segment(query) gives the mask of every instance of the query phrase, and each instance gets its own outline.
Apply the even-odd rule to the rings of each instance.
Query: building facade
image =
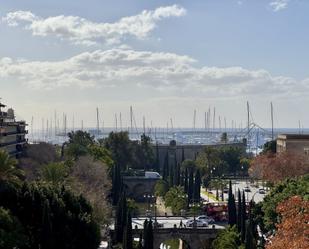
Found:
[[[276,148],[278,153],[283,152],[287,152],[300,155],[309,155],[309,134],[281,134],[277,136]]]
[[[7,152],[12,156],[19,157],[22,153],[27,142],[26,137],[27,132],[26,127],[27,125],[25,121],[16,121],[15,119],[14,110],[10,108],[5,111],[1,110],[6,107],[4,104],[0,103],[0,150],[3,150]]]

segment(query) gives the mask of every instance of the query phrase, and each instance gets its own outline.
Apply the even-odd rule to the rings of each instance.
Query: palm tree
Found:
[[[53,184],[54,185],[60,184],[64,182],[66,177],[68,173],[68,170],[64,163],[49,163],[43,167],[41,173],[42,179]]]
[[[3,180],[15,182],[19,181],[19,178],[23,175],[23,171],[19,169],[16,168],[17,162],[18,161],[12,158],[11,158],[7,152],[3,150],[0,150],[0,180]]]

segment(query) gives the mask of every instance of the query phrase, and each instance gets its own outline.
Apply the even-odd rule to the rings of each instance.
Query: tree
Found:
[[[70,156],[70,157],[77,158],[80,156],[86,155],[88,152],[88,148],[89,146],[95,144],[94,137],[95,136],[91,136],[88,132],[79,130],[77,131],[73,131],[68,133],[69,140],[67,144],[66,153],[66,154]]]
[[[263,221],[266,231],[270,231],[275,229],[280,216],[279,215],[276,209],[279,204],[285,200],[295,195],[300,196],[308,200],[309,178],[308,174],[298,178],[287,179],[284,181],[280,182],[273,187],[268,195],[264,199],[262,203]]]
[[[213,241],[212,245],[214,249],[238,249],[239,239],[239,237],[235,225],[234,227],[230,227],[230,226],[220,232],[216,239]]]
[[[115,228],[115,241],[120,243],[123,242],[124,229],[127,224],[127,204],[125,192],[123,192],[120,198],[116,208]]]
[[[167,181],[168,180],[169,170],[169,162],[168,153],[167,151],[164,159],[163,170],[163,179]]]
[[[132,224],[131,213],[129,212],[127,213],[127,217],[126,228],[123,237],[123,249],[133,249],[133,243],[132,228]]]
[[[22,249],[30,249],[49,248],[51,247],[42,247],[52,241],[51,248],[72,248],[80,249],[84,248],[97,249],[100,241],[100,230],[99,225],[93,218],[91,205],[81,196],[76,196],[70,191],[63,187],[49,185],[42,183],[25,183],[21,186],[13,186],[4,181],[0,181],[0,206],[10,211],[12,215],[16,217],[24,228],[29,244]],[[9,194],[12,198],[6,198]],[[13,199],[12,195],[18,197]]]
[[[161,179],[158,181],[157,182],[155,186],[155,195],[157,196],[161,196],[161,197],[165,196],[165,195],[168,190],[168,186],[167,182],[162,179]]]
[[[263,149],[262,154],[266,154],[270,152],[271,153],[276,153],[276,140],[272,140],[267,142],[263,145]]]
[[[193,196],[194,200],[196,200],[198,203],[200,200],[200,196],[201,180],[200,172],[201,171],[197,170],[195,175],[194,188],[194,194],[193,192],[194,198]]]
[[[149,222],[146,222],[144,223],[146,227],[144,229],[145,233],[144,242],[144,249],[153,249],[153,227],[152,220],[149,220]]]
[[[237,218],[237,230],[239,234],[241,231],[241,223],[242,217],[241,219],[242,215],[242,204],[241,193],[239,189],[238,190],[238,203]]]
[[[20,222],[17,217],[13,216],[12,215],[10,211],[1,207],[0,208],[0,248],[10,249],[19,248],[25,248],[29,247],[28,243],[28,238],[26,234],[26,232],[24,228]]]
[[[229,184],[228,201],[228,224],[231,226],[235,225],[237,222],[236,207],[235,202],[235,198],[233,194],[232,193],[232,185],[230,180]]]
[[[303,156],[296,154],[292,154],[288,152],[283,152],[275,154],[270,153],[264,154],[258,156],[252,161],[250,166],[249,173],[252,177],[268,181],[272,183],[276,183],[285,179],[304,175],[309,173],[309,165],[307,160]]]
[[[111,214],[111,209],[108,198],[110,194],[111,190],[111,183],[108,172],[109,167],[104,163],[100,160],[95,160],[89,156],[80,156],[74,163],[71,167],[68,178],[66,181],[66,185],[77,195],[83,195],[91,204],[93,208],[93,216],[101,225],[109,223],[109,219]]]
[[[8,153],[2,150],[0,150],[0,180],[5,180],[9,181],[18,182],[20,178],[23,174],[23,171],[22,171],[16,167],[17,163],[18,162],[14,159],[10,157]]]
[[[132,161],[133,157],[132,142],[130,141],[128,132],[111,132],[108,137],[102,140],[100,140],[100,143],[111,152],[111,156],[115,165],[117,165],[120,169],[125,170]]]
[[[246,228],[245,241],[245,249],[254,249],[256,248],[255,233],[254,224],[251,211],[251,207],[253,204],[253,202],[250,202],[249,217],[249,221]]]
[[[226,131],[225,133],[224,131],[221,135],[221,139],[220,137],[221,142],[226,143],[227,143],[228,139]]]
[[[245,193],[243,190],[242,194],[242,198],[241,215],[241,241],[244,242],[246,237],[246,206]]]
[[[193,169],[189,169],[189,173],[188,188],[188,203],[190,203],[195,200],[193,200],[194,196],[193,197],[194,190],[194,182]]]
[[[178,186],[177,186],[170,188],[168,192],[166,194],[164,198],[166,206],[171,207],[173,214],[180,214],[181,209],[185,209],[186,207],[187,202],[186,201],[186,196],[184,191],[182,187]]]
[[[59,163],[53,162],[55,163],[50,163],[42,167],[41,174],[42,179],[45,181],[50,183],[54,185],[61,184],[63,184],[67,176],[68,176],[69,170],[64,163]]]
[[[189,182],[188,177],[188,170],[189,169],[185,168],[184,181],[184,190],[186,194],[188,191],[188,186]]]
[[[309,201],[304,199],[300,196],[293,196],[288,199],[278,204],[276,211],[280,214],[281,218],[281,222],[276,226],[277,230],[275,237],[271,239],[271,243],[266,246],[267,249],[292,248],[297,248],[302,249],[309,248],[308,234],[309,228],[308,229],[309,207]]]

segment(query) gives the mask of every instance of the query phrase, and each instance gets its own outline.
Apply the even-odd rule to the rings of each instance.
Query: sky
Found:
[[[309,116],[307,112],[309,104],[309,30],[309,0],[192,0],[188,1],[114,0],[43,0],[0,0],[0,97],[4,103],[15,109],[17,117],[30,122],[33,116],[35,126],[41,127],[41,119],[53,119],[55,110],[60,119],[65,112],[70,124],[79,127],[82,119],[85,126],[96,126],[96,107],[99,107],[101,123],[110,127],[115,125],[115,115],[118,120],[121,112],[123,126],[129,126],[129,110],[132,105],[137,126],[142,126],[143,115],[147,125],[166,127],[172,118],[174,127],[192,127],[194,109],[197,113],[196,127],[204,127],[204,112],[216,109],[216,126],[219,127],[219,117],[227,120],[227,126],[231,126],[233,120],[238,126],[246,124],[246,102],[249,101],[253,121],[263,127],[270,127],[270,101],[274,107],[274,126],[280,128],[297,127],[300,120],[302,127],[309,127]]]

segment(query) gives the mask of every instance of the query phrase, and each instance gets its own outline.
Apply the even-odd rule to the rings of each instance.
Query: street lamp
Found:
[[[148,204],[148,211],[150,211],[150,200],[154,198],[155,196],[154,195],[146,194],[145,193],[144,198],[147,200]],[[147,216],[147,212],[146,210],[146,214]],[[151,213],[150,216],[151,218]]]

